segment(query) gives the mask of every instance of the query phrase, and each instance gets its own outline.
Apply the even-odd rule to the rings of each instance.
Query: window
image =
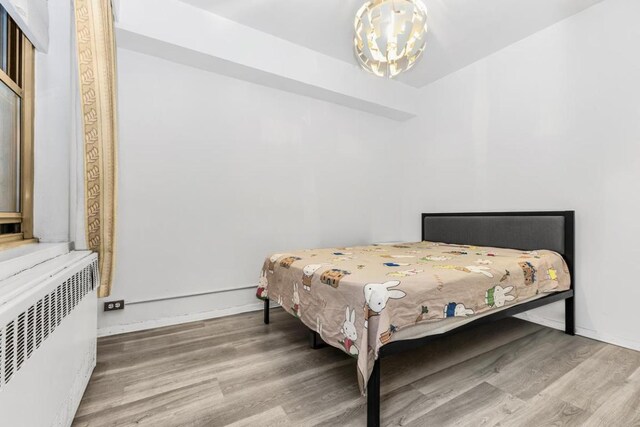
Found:
[[[34,48],[5,10],[0,5],[0,248],[27,241],[32,241],[33,237],[33,101],[34,91],[33,70]]]

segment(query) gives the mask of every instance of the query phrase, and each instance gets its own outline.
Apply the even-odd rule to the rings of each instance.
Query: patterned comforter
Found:
[[[363,393],[380,348],[391,341],[396,332],[427,322],[435,322],[454,317],[472,317],[545,294],[570,289],[569,269],[559,254],[546,250],[526,252],[508,249],[459,245],[422,241],[424,242],[306,250],[272,255],[265,260],[257,291],[258,298],[271,300],[280,304],[286,311],[300,319],[306,326],[319,333],[324,341],[357,359],[359,385]]]

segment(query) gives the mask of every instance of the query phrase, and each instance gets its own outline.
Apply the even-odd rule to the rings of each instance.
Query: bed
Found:
[[[256,296],[264,300],[264,322],[269,324],[269,300],[274,301],[309,327],[312,347],[316,348],[326,343],[340,349],[357,360],[357,376],[361,392],[367,395],[367,426],[378,426],[380,422],[380,360],[399,352],[425,345],[434,340],[477,324],[496,320],[565,299],[566,333],[574,335],[574,211],[545,212],[422,214],[422,239],[416,242],[304,250],[273,254],[264,261]]]

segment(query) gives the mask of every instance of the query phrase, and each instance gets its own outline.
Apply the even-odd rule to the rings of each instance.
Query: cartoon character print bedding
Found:
[[[258,284],[257,297],[276,301],[288,312],[297,317],[311,329],[319,333],[324,341],[357,359],[359,385],[363,394],[380,347],[394,340],[394,334],[406,328],[419,327],[422,323],[444,321],[451,318],[466,318],[476,316],[549,293],[570,289],[569,269],[559,254],[546,250],[524,252],[518,250],[460,245],[424,241],[394,245],[376,245],[357,247],[320,249],[274,254],[265,260]]]

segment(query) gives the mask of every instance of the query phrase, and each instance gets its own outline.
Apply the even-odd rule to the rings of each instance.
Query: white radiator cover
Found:
[[[89,252],[69,252],[42,263],[0,282],[0,425],[25,427],[70,426],[96,362],[97,301],[96,290],[99,281],[96,255]]]

